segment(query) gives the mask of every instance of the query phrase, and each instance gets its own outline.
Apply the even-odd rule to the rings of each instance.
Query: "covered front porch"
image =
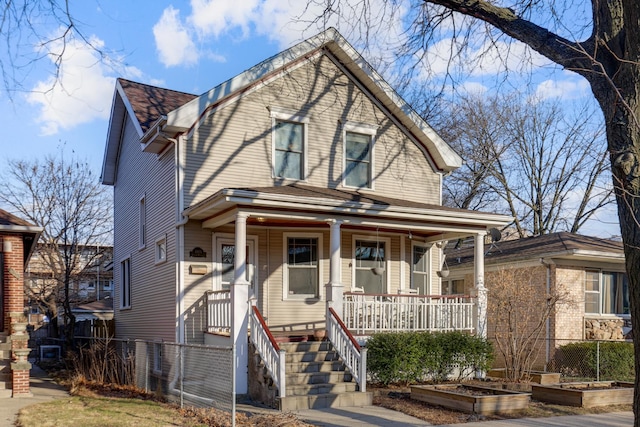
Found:
[[[248,335],[275,371],[277,364],[277,335],[299,335],[317,330],[324,331],[344,360],[354,360],[351,372],[367,367],[358,346],[372,333],[388,331],[436,331],[461,330],[484,336],[486,332],[486,292],[484,286],[484,238],[490,228],[504,226],[510,218],[502,216],[379,197],[367,196],[354,191],[321,189],[297,185],[256,189],[226,189],[184,211],[190,222],[189,231],[196,238],[199,224],[202,230],[212,230],[213,240],[225,241],[226,247],[213,242],[212,251],[226,254],[226,258],[212,262],[213,283],[206,293],[206,333],[224,333],[236,347],[238,373],[242,376],[248,352]],[[468,295],[443,295],[442,279],[447,267],[441,251],[447,242],[471,236],[475,239],[475,286]],[[238,384],[247,383],[240,377]]]

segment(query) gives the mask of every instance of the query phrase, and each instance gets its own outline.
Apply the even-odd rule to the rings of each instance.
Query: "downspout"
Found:
[[[175,178],[175,191],[174,200],[176,200],[176,210],[175,215],[176,221],[175,225],[176,229],[176,287],[175,291],[176,299],[176,311],[177,325],[175,337],[177,343],[185,343],[184,306],[184,299],[185,295],[184,286],[184,225],[188,222],[189,218],[182,215],[184,208],[183,174],[184,176],[182,153],[180,141],[182,137],[172,138],[163,133],[159,132],[165,139],[174,144],[175,152],[174,158]]]
[[[546,320],[546,324],[545,326],[546,330],[545,361],[545,366],[544,370],[547,371],[547,367],[550,361],[551,348],[550,343],[550,316]],[[546,267],[546,292],[548,296],[550,294],[551,282],[551,267],[556,263],[552,260],[547,261],[546,262],[544,258],[540,258],[540,263]]]

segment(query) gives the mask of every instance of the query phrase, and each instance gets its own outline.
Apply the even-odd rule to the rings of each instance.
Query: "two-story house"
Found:
[[[258,64],[235,77],[198,96],[119,79],[116,83],[101,180],[114,188],[114,241],[115,315],[117,336],[194,343],[233,343],[236,347],[236,376],[238,393],[247,392],[247,330],[251,329],[251,340],[258,339],[263,328],[273,344],[287,335],[301,337],[325,328],[333,344],[337,327],[357,351],[356,335],[366,335],[374,330],[422,329],[474,329],[475,298],[430,298],[439,293],[442,241],[473,235],[479,247],[475,264],[479,300],[483,295],[483,237],[489,228],[506,225],[510,217],[441,206],[442,177],[461,165],[461,159],[335,29],[329,29]],[[429,310],[445,304],[458,315],[434,317]],[[275,378],[281,397],[285,386]]]

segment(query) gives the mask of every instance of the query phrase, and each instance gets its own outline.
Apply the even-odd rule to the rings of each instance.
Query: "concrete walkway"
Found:
[[[10,427],[14,426],[19,411],[24,407],[35,404],[62,398],[68,397],[69,395],[65,388],[59,385],[47,376],[46,372],[34,364],[30,372],[31,377],[30,382],[30,390],[33,397],[7,398],[0,399],[0,427]]]

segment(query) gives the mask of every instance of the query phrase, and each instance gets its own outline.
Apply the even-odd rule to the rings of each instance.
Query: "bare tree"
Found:
[[[575,108],[571,115],[565,114],[557,101],[540,101],[517,94],[488,96],[467,96],[460,99],[440,127],[440,133],[447,138],[465,159],[465,165],[444,180],[445,201],[462,208],[499,210],[514,217],[514,227],[520,237],[563,231],[577,232],[599,209],[613,201],[613,189],[605,176],[608,166],[602,127],[593,121],[594,112],[587,107]]]
[[[87,247],[110,243],[112,227],[112,202],[110,196],[92,173],[89,164],[74,158],[66,159],[62,150],[58,156],[49,155],[42,160],[25,161],[19,160],[8,161],[3,180],[11,185],[4,185],[0,191],[0,202],[22,217],[43,228],[37,251],[38,262],[51,273],[50,280],[36,284],[26,290],[45,307],[54,323],[61,305],[66,319],[65,334],[69,343],[73,338],[75,318],[71,310],[74,299],[73,285],[81,280],[88,269],[93,267],[101,255],[99,251],[86,251]]]
[[[499,5],[489,0],[426,0],[407,3],[394,0],[383,0],[385,16],[367,12],[373,3],[369,1],[308,0],[309,4],[324,6],[322,14],[312,24],[336,22],[336,16],[343,19],[355,18],[352,27],[366,27],[365,38],[378,33],[388,24],[389,8],[394,14],[405,8],[406,38],[396,49],[400,57],[397,62],[409,78],[421,75],[431,65],[424,61],[428,47],[445,38],[450,41],[449,59],[468,59],[478,64],[477,55],[462,55],[469,47],[486,53],[493,49],[497,60],[508,58],[513,38],[561,67],[574,72],[586,79],[603,113],[614,188],[625,254],[626,267],[630,283],[631,313],[635,354],[640,354],[640,45],[640,3],[636,0],[595,0],[580,2],[561,0],[515,0]],[[640,427],[640,375],[636,375],[634,406],[635,425]],[[520,55],[519,61],[525,68],[534,66],[527,51]],[[447,67],[447,77],[455,84],[455,75]],[[640,357],[635,358],[635,371],[640,373]]]
[[[545,329],[547,322],[553,314],[558,304],[573,304],[568,293],[561,285],[555,285],[548,294],[540,291],[540,282],[545,283],[545,268],[516,267],[504,268],[487,274],[488,302],[488,317],[490,321],[490,335],[505,364],[505,377],[512,381],[528,380],[529,374],[538,361],[545,339]]]
[[[34,66],[44,59],[53,61],[54,65],[55,84],[57,85],[64,54],[67,46],[73,39],[77,39],[95,51],[99,56],[104,57],[104,52],[87,37],[77,23],[72,12],[72,2],[65,0],[8,0],[3,2],[0,12],[0,39],[4,48],[0,48],[0,72],[6,92],[11,97],[14,92],[24,90],[23,85],[25,79]]]

